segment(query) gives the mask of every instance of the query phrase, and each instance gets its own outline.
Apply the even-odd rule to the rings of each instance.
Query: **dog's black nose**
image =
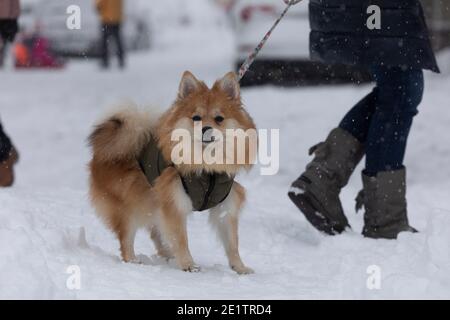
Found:
[[[212,130],[212,127],[208,126],[206,126],[202,128],[202,134],[204,135],[207,131]]]
[[[213,134],[213,128],[209,126],[206,126],[202,128],[202,141],[205,143],[209,143],[215,141],[215,138]]]

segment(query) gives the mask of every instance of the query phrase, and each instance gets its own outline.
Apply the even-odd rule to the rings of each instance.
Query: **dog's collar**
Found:
[[[216,206],[224,201],[230,193],[234,180],[234,176],[230,176],[225,173],[213,173],[203,172],[199,174],[189,174],[185,175],[179,174],[184,190],[190,198],[194,211],[204,211]],[[152,136],[149,142],[138,157],[137,160],[141,169],[145,175],[150,185],[154,186],[155,181],[162,173],[167,168],[174,165],[167,162],[164,158],[161,151],[158,147],[155,139]]]

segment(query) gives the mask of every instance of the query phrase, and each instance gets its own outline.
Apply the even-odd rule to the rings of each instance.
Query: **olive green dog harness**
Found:
[[[230,176],[225,173],[213,173],[203,172],[200,174],[190,174],[184,176],[180,174],[180,178],[186,192],[190,198],[195,211],[202,211],[207,210],[216,206],[225,200],[229,193],[234,182],[234,176]],[[173,165],[166,162],[162,155],[162,153],[158,148],[156,140],[152,137],[150,141],[144,149],[138,158],[139,164],[149,183],[153,186],[156,179],[160,176],[164,169]]]

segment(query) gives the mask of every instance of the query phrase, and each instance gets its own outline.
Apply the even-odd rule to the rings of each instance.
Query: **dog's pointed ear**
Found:
[[[188,71],[185,71],[180,82],[178,95],[180,99],[181,99],[185,98],[195,91],[200,88],[200,83],[192,73]]]
[[[229,72],[221,79],[216,82],[214,86],[219,89],[226,93],[229,98],[233,99],[238,99],[240,96],[240,87],[237,75],[233,72]]]

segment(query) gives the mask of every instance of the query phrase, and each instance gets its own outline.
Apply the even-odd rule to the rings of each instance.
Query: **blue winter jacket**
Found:
[[[310,0],[310,22],[311,26],[310,43],[311,56],[313,60],[317,60],[329,63],[339,63],[364,66],[395,66],[405,68],[428,69],[435,72],[439,71],[429,38],[429,34],[421,4],[418,0]],[[377,5],[380,9],[380,15],[381,29],[370,29],[367,25],[368,18],[373,15],[373,11],[367,12],[370,5]]]

